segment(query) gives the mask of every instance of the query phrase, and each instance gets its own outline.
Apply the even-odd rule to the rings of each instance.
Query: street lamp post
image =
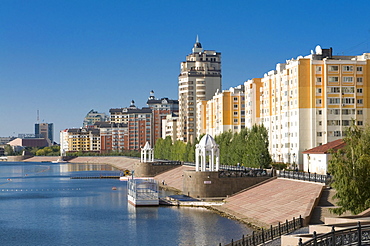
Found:
[[[307,154],[308,164],[308,174],[310,171],[309,170],[310,160],[310,156],[311,155]]]

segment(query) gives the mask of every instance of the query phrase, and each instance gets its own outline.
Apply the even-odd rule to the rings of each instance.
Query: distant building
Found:
[[[153,141],[151,144],[151,147],[155,145],[157,139],[162,138],[162,131],[164,127],[161,122],[169,115],[174,114],[172,113],[178,114],[179,110],[179,104],[178,100],[174,100],[166,98],[162,98],[158,99],[154,97],[154,91],[151,91],[150,96],[148,99],[147,104],[152,111],[153,119],[152,127]]]
[[[128,141],[125,145],[125,150],[140,150],[140,148],[144,146],[147,140],[152,146],[154,137],[152,133],[153,119],[152,111],[149,107],[137,108],[134,101],[132,101],[130,106],[126,108],[120,108],[110,109],[110,119],[111,123],[122,123],[127,124],[128,130]]]
[[[104,113],[100,113],[92,109],[92,110],[89,111],[85,117],[83,123],[83,128],[92,127],[93,127],[96,122],[102,122],[109,121],[109,117]]]
[[[202,46],[197,37],[197,39],[192,50],[192,53],[186,56],[186,61],[181,63],[181,67],[180,74],[178,78],[179,82],[179,117],[177,133],[177,138],[186,142],[191,142],[193,143],[196,137],[197,117],[197,109],[196,104],[198,100],[210,100],[214,95],[217,90],[221,92],[221,53],[211,50],[203,50]]]
[[[13,147],[13,149],[18,149],[26,147],[48,147],[50,142],[49,139],[43,138],[16,138],[8,143],[9,145]]]
[[[60,147],[61,155],[65,155],[68,152],[100,152],[100,130],[92,128],[72,128],[70,129],[66,129],[60,132]]]
[[[239,85],[239,86],[230,88],[229,90],[220,91],[216,91],[215,95],[209,100],[198,101],[197,106],[197,137],[199,138],[201,135],[208,134],[212,136],[216,136],[224,132],[230,131],[233,132],[239,132],[240,130],[245,128],[245,100],[244,85]]]
[[[35,126],[35,136],[38,137],[48,139],[50,142],[49,146],[50,144],[51,146],[54,142],[53,134],[54,130],[53,123],[36,123]]]
[[[162,120],[162,137],[163,139],[167,137],[168,136],[170,136],[172,140],[172,142],[175,142],[177,138],[177,128],[178,114],[172,113],[173,114],[168,114],[165,119]]]
[[[129,148],[129,143],[128,124],[126,123],[120,123],[102,122],[98,122],[94,125],[100,129],[100,152],[103,153],[107,153],[111,151],[117,151],[119,152],[123,150],[128,150]]]

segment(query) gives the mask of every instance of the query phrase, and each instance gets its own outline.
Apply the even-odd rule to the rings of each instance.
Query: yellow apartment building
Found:
[[[270,150],[273,160],[292,164],[297,162],[302,163],[302,151],[342,138],[345,130],[353,119],[357,125],[362,126],[369,122],[369,112],[370,108],[369,95],[370,69],[369,65],[370,53],[357,56],[334,56],[331,49],[323,49],[318,45],[315,51],[304,57],[300,56],[295,59],[288,60],[282,64],[277,64],[276,69],[265,74],[262,79],[260,111],[261,122],[266,126],[269,132]]]
[[[245,104],[244,85],[239,85],[239,86],[230,88],[229,90],[220,91],[216,91],[215,95],[209,100],[198,101],[197,106],[197,138],[203,134],[208,134],[215,136],[220,134],[226,131],[238,132],[245,127]]]

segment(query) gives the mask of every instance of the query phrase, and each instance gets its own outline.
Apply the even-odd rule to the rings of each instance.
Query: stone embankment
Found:
[[[321,184],[292,180],[278,178],[264,183],[253,188],[236,194],[225,199],[225,204],[218,206],[212,208],[223,214],[231,215],[231,217],[259,227],[265,227],[290,220],[294,217],[302,216],[307,223],[312,215],[314,207],[318,204],[324,186]],[[68,162],[75,163],[85,163],[108,164],[113,166],[121,170],[133,170],[134,164],[140,161],[138,158],[122,157],[76,157]],[[160,184],[165,183],[164,188],[169,188],[181,192],[183,183],[183,174],[185,170],[194,170],[194,167],[184,166],[180,166],[162,173],[154,177]],[[35,162],[48,161],[55,161],[59,158],[53,157],[33,157],[26,160]]]

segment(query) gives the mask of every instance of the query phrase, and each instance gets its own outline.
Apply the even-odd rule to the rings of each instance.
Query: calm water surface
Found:
[[[109,166],[103,165],[69,164],[1,162],[0,167],[0,245],[144,245],[217,245],[231,242],[231,238],[240,239],[242,235],[250,233],[249,229],[235,221],[229,220],[205,209],[200,208],[172,207],[141,207],[137,208],[127,203],[127,194],[126,183],[115,179],[70,179],[71,176],[103,175],[117,172]],[[113,185],[118,190],[112,190]]]

